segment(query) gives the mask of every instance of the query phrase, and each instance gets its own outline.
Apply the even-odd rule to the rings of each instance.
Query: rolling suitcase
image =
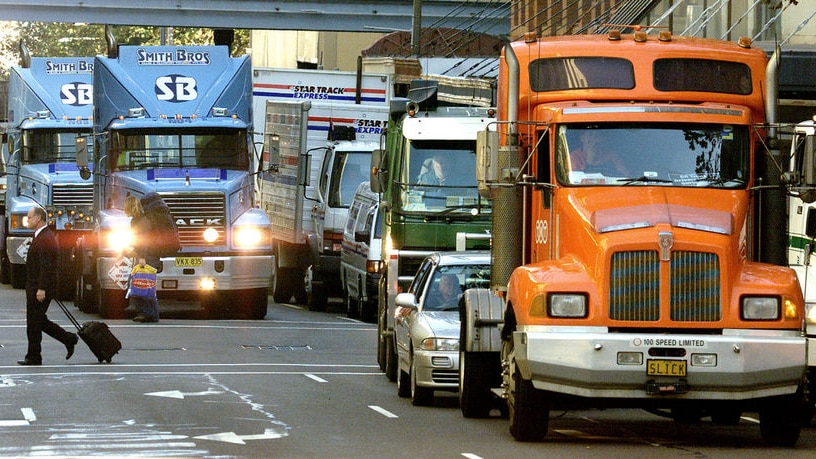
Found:
[[[66,306],[59,300],[55,299],[56,302],[72,323],[78,330],[77,334],[87,345],[100,363],[104,361],[111,363],[113,356],[118,353],[122,346],[120,341],[113,335],[106,323],[98,321],[88,321],[80,325],[76,319],[70,312]]]

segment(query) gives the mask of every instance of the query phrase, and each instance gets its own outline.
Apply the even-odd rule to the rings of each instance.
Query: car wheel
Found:
[[[400,369],[398,370],[397,387],[397,392],[399,397],[406,398],[411,396],[411,386],[410,375]]]
[[[417,385],[417,375],[416,362],[413,358],[410,368],[410,383],[412,402],[413,406],[427,406],[432,404],[434,395],[433,389],[422,387]]]

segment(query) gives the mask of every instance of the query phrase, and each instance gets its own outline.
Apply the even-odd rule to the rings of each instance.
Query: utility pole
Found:
[[[422,4],[422,0],[413,0],[412,34],[411,40],[412,48],[412,53],[414,57],[420,57],[421,28]]]

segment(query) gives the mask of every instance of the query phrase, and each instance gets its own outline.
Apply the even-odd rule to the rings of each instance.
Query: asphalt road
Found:
[[[164,304],[162,321],[157,324],[141,324],[126,320],[106,320],[124,345],[111,364],[101,364],[81,342],[73,358],[66,362],[64,346],[45,336],[42,367],[18,367],[26,347],[23,292],[0,285],[0,457],[78,457],[99,456],[297,458],[356,458],[367,457],[418,458],[598,457],[811,458],[816,454],[816,427],[804,428],[797,449],[771,448],[761,444],[756,416],[747,412],[738,426],[678,425],[668,419],[638,410],[625,410],[553,412],[546,443],[520,443],[511,439],[506,418],[463,419],[455,393],[438,393],[433,407],[417,407],[397,396],[396,386],[385,378],[376,363],[376,325],[349,320],[337,311],[318,313],[271,303],[265,321],[201,320],[197,311],[184,303]],[[54,304],[48,316],[67,328],[71,325]],[[80,321],[100,319],[73,309]]]

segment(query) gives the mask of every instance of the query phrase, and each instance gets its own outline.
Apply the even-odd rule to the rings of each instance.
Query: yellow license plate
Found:
[[[686,376],[687,362],[683,360],[670,360],[652,359],[647,361],[647,375],[652,376],[675,376],[679,377]]]
[[[202,257],[175,257],[175,267],[199,267],[203,265]]]

